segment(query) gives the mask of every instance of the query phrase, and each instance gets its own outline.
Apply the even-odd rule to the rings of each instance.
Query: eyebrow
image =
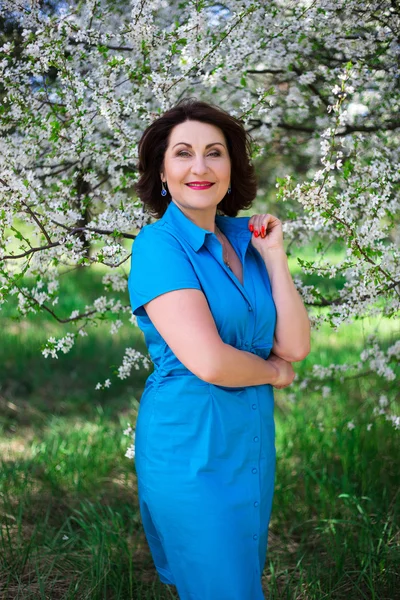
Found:
[[[224,147],[225,149],[225,145],[219,142],[212,142],[214,143],[207,144],[205,147],[206,149],[214,145],[218,144]],[[192,145],[188,143],[184,142],[179,142],[173,146],[173,148],[178,145],[181,144],[182,144],[188,147],[192,148]]]

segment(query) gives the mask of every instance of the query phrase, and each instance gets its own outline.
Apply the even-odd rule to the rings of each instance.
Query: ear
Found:
[[[166,180],[164,174],[165,176],[164,169],[165,171],[164,167],[165,163],[164,162],[164,157],[161,163],[159,169],[161,170],[159,171],[161,180],[165,182]]]

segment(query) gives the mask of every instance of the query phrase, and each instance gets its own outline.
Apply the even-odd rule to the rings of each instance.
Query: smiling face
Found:
[[[162,181],[166,182],[172,198],[182,207],[189,209],[200,209],[214,211],[227,192],[230,183],[231,163],[225,138],[222,130],[211,124],[188,120],[174,127],[171,131],[168,144],[160,174]]]

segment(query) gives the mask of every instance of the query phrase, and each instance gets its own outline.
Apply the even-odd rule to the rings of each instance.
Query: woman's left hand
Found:
[[[249,229],[253,231],[253,234],[251,238],[251,242],[254,248],[258,250],[261,255],[264,250],[279,249],[284,249],[283,244],[283,234],[281,221],[276,217],[270,214],[256,214],[251,217],[248,223]],[[252,225],[253,230],[251,228]]]

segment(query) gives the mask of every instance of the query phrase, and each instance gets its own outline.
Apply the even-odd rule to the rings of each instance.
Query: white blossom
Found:
[[[137,179],[138,141],[145,127],[192,90],[201,99],[215,102],[242,121],[255,137],[254,164],[277,165],[277,201],[293,215],[283,219],[284,240],[300,261],[303,247],[313,245],[313,257],[300,263],[294,282],[307,307],[313,330],[328,323],[333,332],[361,318],[395,318],[400,308],[399,196],[400,164],[398,129],[391,127],[397,118],[399,99],[397,83],[398,42],[394,28],[382,27],[374,6],[357,0],[338,3],[322,0],[304,6],[293,3],[232,0],[216,8],[208,3],[183,3],[179,10],[165,0],[132,0],[123,6],[99,10],[94,0],[82,3],[71,2],[58,8],[51,17],[34,1],[27,10],[23,3],[4,0],[0,7],[1,18],[11,15],[20,23],[22,44],[7,40],[0,49],[0,75],[2,83],[2,110],[0,117],[0,310],[11,297],[21,318],[40,312],[52,314],[72,330],[59,339],[50,336],[42,349],[43,356],[57,358],[106,320],[111,335],[124,335],[123,328],[139,324],[129,305],[127,282],[132,237],[151,220],[132,190]],[[399,340],[386,349],[380,341],[367,339],[354,360],[343,365],[314,366],[295,384],[301,392],[319,386],[323,399],[333,394],[333,382],[371,372],[384,382],[394,382],[400,351]],[[78,267],[101,269],[102,289],[99,297],[91,297],[86,307],[62,313],[59,280]],[[149,368],[150,359],[131,347],[125,348],[116,376],[125,379],[142,366]],[[391,413],[392,396],[376,395],[377,409],[397,427],[397,417]],[[326,296],[320,280],[340,279],[343,283]],[[265,213],[264,180],[253,208]],[[326,252],[333,245],[341,247],[340,258],[330,259]],[[106,389],[112,382],[111,376],[95,388]],[[383,69],[377,69],[374,57],[378,56]]]

